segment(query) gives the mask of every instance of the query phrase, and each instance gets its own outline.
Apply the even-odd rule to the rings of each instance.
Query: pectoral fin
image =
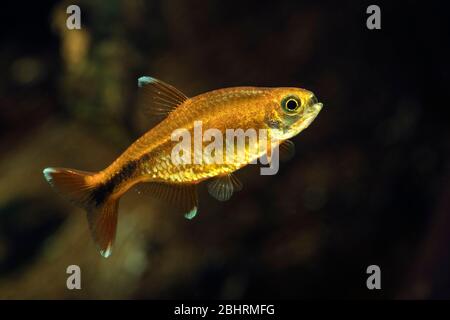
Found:
[[[221,176],[214,178],[208,185],[208,193],[215,198],[220,201],[226,201],[230,199],[233,194],[233,192],[242,190],[242,184],[232,173],[227,175]]]
[[[295,144],[290,140],[285,140],[279,145],[279,149],[280,159],[283,161],[287,161],[293,158],[295,154]]]
[[[279,160],[286,161],[287,161],[293,158],[295,154],[295,144],[290,140],[285,140],[278,144],[278,151],[277,151],[269,146],[267,149],[266,155],[265,156],[267,157],[268,163],[272,163],[273,157],[274,157],[274,153],[278,152],[278,156]]]

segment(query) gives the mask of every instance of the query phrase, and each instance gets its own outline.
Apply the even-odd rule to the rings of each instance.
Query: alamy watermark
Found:
[[[67,7],[66,12],[69,15],[66,20],[66,27],[70,30],[72,30],[77,29],[77,30],[81,29],[81,10],[79,6],[77,5],[71,5]]]
[[[379,289],[378,290],[382,289],[381,288],[381,270],[379,266],[377,265],[371,265],[367,267],[366,272],[366,273],[371,275],[367,278],[366,285],[369,290]]]
[[[67,267],[66,272],[69,276],[66,281],[66,286],[69,290],[73,290],[75,289],[80,290],[81,288],[81,270],[79,266],[77,265],[71,265]]]
[[[377,5],[371,5],[367,7],[366,13],[371,15],[367,18],[366,23],[366,25],[369,30],[380,29],[381,29],[381,10],[379,6]]]
[[[209,128],[203,132],[203,121],[195,121],[193,129],[193,138],[190,130],[183,128],[179,128],[172,132],[171,137],[172,141],[177,142],[173,148],[171,154],[171,160],[174,165],[185,165],[189,164],[200,165],[219,164],[241,166],[248,164],[255,164],[259,163],[265,165],[270,165],[260,169],[261,175],[273,175],[277,173],[279,168],[279,145],[280,141],[270,137],[267,129],[261,129],[257,130],[252,128],[245,130],[240,128],[236,129],[226,129],[225,132],[215,128]],[[207,143],[206,147],[203,143]]]

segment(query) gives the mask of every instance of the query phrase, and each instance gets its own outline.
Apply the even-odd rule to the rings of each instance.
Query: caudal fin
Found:
[[[90,229],[94,240],[99,249],[102,256],[106,258],[111,255],[116,233],[117,223],[117,219],[118,199],[110,197],[102,198],[97,196],[100,185],[98,183],[92,182],[94,173],[62,168],[45,168],[43,173],[47,181],[56,191],[76,205],[86,210]]]

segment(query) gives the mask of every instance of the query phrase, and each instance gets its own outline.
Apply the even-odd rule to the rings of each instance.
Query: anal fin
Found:
[[[184,215],[186,219],[193,219],[197,215],[198,207],[198,197],[196,187],[196,185],[173,184],[163,183],[152,182],[148,183],[145,183],[138,186],[140,193],[145,193],[160,199],[174,205],[183,211]]]

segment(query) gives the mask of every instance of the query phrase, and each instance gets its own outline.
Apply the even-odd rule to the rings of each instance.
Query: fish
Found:
[[[190,98],[171,85],[152,77],[144,76],[138,79],[138,85],[144,106],[148,109],[149,114],[163,116],[163,119],[134,142],[106,168],[98,172],[89,172],[66,168],[50,167],[44,169],[43,174],[48,183],[61,195],[77,206],[85,209],[91,235],[101,255],[106,258],[111,255],[116,236],[119,201],[122,196],[134,186],[145,186],[145,190],[152,195],[176,205],[182,209],[186,219],[192,219],[197,215],[198,209],[197,185],[208,179],[208,192],[217,199],[223,201],[230,199],[233,193],[242,189],[242,184],[236,176],[234,172],[264,156],[271,156],[275,147],[293,151],[293,144],[289,139],[295,136],[309,126],[321,110],[323,106],[312,92],[305,89],[293,87],[234,87],[213,90]],[[215,139],[226,136],[226,131],[232,129],[245,131],[252,130],[266,133],[272,144],[260,142],[237,145],[235,139],[229,140],[235,149],[229,154],[236,155],[237,151],[242,151],[243,157],[220,162],[209,159],[226,152],[225,147],[218,148],[209,155],[202,151],[201,155],[207,157],[201,161],[174,162],[174,150],[180,143],[180,139],[174,139],[174,132],[183,128],[183,132],[196,135],[197,123],[201,123],[203,132],[214,129],[216,134]],[[194,146],[180,153],[191,151],[190,160],[200,154]],[[204,147],[205,141],[201,141],[201,147]]]

